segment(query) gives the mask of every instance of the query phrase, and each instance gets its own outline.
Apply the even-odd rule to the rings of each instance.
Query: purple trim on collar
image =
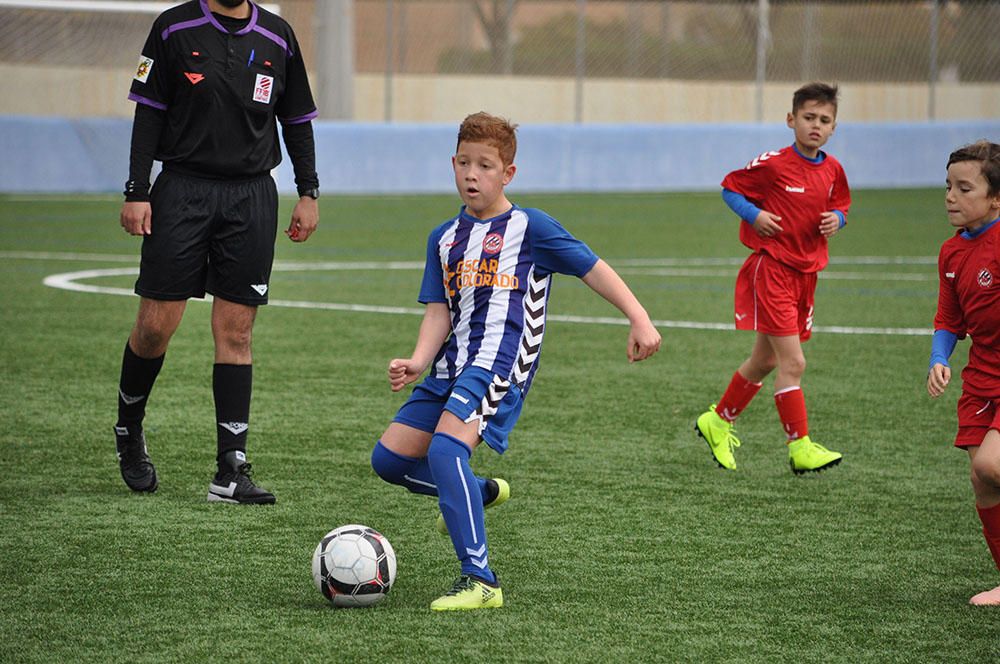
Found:
[[[253,26],[253,30],[279,45],[287,54],[290,58],[294,55],[285,40],[272,32],[260,26],[256,25]]]
[[[159,110],[165,111],[168,109],[167,105],[130,92],[128,96],[129,100],[144,104]]]
[[[229,34],[229,32],[213,15],[207,4],[207,0],[199,0],[204,16],[203,24],[206,20],[212,24],[218,31]],[[247,24],[234,34],[239,35],[244,35],[255,29],[258,16],[258,10],[256,6],[253,2],[249,2],[251,9],[251,15]]]
[[[258,8],[253,2],[249,2],[251,9],[251,15],[247,25],[236,33],[234,34],[241,35],[246,34],[255,29],[256,27],[258,16]]]
[[[171,33],[182,30],[200,26],[210,22],[210,17],[203,17],[191,20],[170,25],[161,32],[161,39],[165,42]]]
[[[312,112],[305,115],[291,118],[278,118],[282,125],[293,125],[308,122],[318,117],[318,110],[313,110]]]

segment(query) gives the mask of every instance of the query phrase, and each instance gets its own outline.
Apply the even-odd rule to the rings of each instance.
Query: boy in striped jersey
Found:
[[[373,449],[371,466],[382,479],[417,493],[438,497],[441,513],[437,527],[450,535],[462,572],[450,591],[430,604],[433,610],[465,610],[503,606],[502,590],[489,564],[483,509],[506,502],[510,491],[505,480],[476,477],[468,461],[480,441],[502,454],[538,365],[552,274],[573,274],[623,312],[631,323],[627,348],[628,361],[645,360],[658,350],[661,339],[645,310],[618,274],[557,222],[540,210],[519,208],[508,201],[503,190],[515,175],[516,125],[482,112],[468,116],[460,127],[456,152],[452,159],[456,186],[464,204],[458,215],[435,228],[429,236],[425,269],[419,299],[427,307],[412,356],[391,360],[387,373],[393,392],[417,380],[429,366],[430,374],[415,389]]]

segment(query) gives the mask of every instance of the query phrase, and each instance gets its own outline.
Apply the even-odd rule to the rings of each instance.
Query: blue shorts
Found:
[[[456,379],[450,380],[429,376],[414,389],[410,397],[397,413],[393,421],[427,432],[435,432],[442,412],[446,410],[465,422],[479,421],[479,434],[482,440],[501,455],[508,448],[508,436],[519,416],[523,403],[521,388],[479,367],[467,367]]]

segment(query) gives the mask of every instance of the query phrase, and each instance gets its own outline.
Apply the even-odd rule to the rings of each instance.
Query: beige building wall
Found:
[[[454,76],[416,75],[395,75],[391,80],[391,121],[456,123],[471,111],[484,110],[507,116],[520,123],[574,123],[576,83],[572,78]],[[752,82],[701,82],[666,80],[587,79],[582,86],[582,121],[598,123],[690,123],[755,122],[757,90]],[[95,116],[132,117],[134,105],[126,99],[132,74],[118,70],[98,70],[23,64],[15,66],[0,65],[0,80],[5,80],[6,92],[0,99],[0,114],[82,117]],[[923,84],[841,83],[840,119],[852,122],[918,122],[928,119],[929,87]],[[937,120],[990,119],[1000,118],[1000,84],[943,83],[936,86],[935,115]],[[354,120],[377,123],[386,120],[386,81],[382,75],[357,74],[354,86]],[[787,112],[796,83],[768,83],[763,90],[764,122],[781,122]]]
[[[562,78],[441,76],[397,76],[391,79],[391,120],[403,122],[458,122],[468,113],[485,109],[523,123],[569,123],[575,120],[576,81]],[[700,82],[665,80],[586,79],[582,86],[582,121],[597,123],[736,123],[756,121],[756,85],[748,82]],[[917,122],[927,120],[930,91],[926,85],[910,84],[841,83],[840,119],[853,122]],[[939,84],[935,96],[935,118],[939,120],[1000,119],[1000,84]],[[384,121],[386,112],[385,78],[380,75],[356,75],[354,93],[356,121]],[[781,123],[790,109],[791,97],[798,83],[768,83],[763,87],[763,121]]]

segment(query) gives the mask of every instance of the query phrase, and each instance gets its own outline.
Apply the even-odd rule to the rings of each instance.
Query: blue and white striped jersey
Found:
[[[499,383],[515,384],[526,393],[536,369],[543,334],[552,273],[560,273],[582,277],[592,269],[598,258],[588,246],[574,237],[555,220],[540,210],[514,207],[502,215],[482,221],[466,213],[464,205],[459,215],[434,229],[428,239],[426,263],[419,298],[420,303],[442,302],[448,304],[451,313],[452,333],[443,345],[433,363],[431,376],[453,380],[468,366],[480,367],[497,375]]]

